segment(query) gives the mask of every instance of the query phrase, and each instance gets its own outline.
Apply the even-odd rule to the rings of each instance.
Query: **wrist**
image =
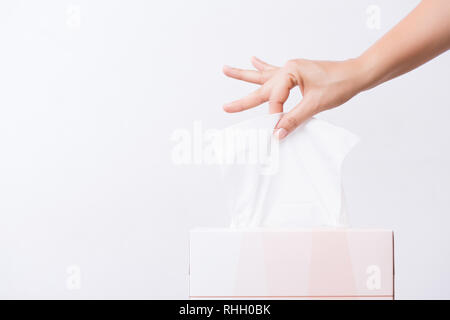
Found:
[[[349,60],[349,64],[351,69],[351,76],[355,84],[356,90],[357,88],[357,93],[370,89],[377,85],[377,74],[374,61],[369,57],[365,55],[360,56]]]

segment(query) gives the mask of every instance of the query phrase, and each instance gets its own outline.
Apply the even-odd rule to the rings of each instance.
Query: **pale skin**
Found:
[[[223,73],[229,77],[261,85],[258,89],[242,99],[224,105],[224,111],[229,112],[240,112],[269,102],[269,113],[276,113],[283,112],[283,105],[289,96],[291,89],[299,86],[303,98],[292,110],[282,116],[274,129],[274,134],[280,139],[284,138],[306,120],[320,112],[339,106],[361,92],[367,90],[410,71],[450,49],[450,0],[423,0],[413,11],[359,57],[343,61],[318,61],[302,59],[289,60],[281,67],[271,65],[253,56],[251,61],[256,70],[246,70],[224,66]]]

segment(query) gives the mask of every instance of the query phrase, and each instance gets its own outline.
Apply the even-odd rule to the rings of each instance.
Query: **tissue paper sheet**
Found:
[[[278,141],[273,135],[273,129],[283,114],[271,114],[249,120],[225,129],[215,147],[222,169],[223,179],[228,195],[227,199],[231,220],[231,227],[338,227],[347,225],[341,178],[341,168],[344,158],[359,139],[348,131],[318,119],[312,118],[304,123],[282,141]]]

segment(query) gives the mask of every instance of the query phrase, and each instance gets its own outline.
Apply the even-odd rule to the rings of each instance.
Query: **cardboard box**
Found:
[[[299,299],[394,299],[394,257],[393,232],[389,230],[363,229],[198,229],[190,231],[190,264],[189,277],[191,298],[249,298],[262,299],[266,298]]]

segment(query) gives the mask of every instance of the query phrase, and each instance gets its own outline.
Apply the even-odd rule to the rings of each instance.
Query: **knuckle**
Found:
[[[235,75],[239,80],[243,80],[245,77],[245,75],[243,71],[239,70],[235,72]]]
[[[268,73],[264,72],[260,72],[259,75],[259,81],[262,85],[263,84],[269,79],[269,77]]]
[[[231,73],[236,76],[242,76],[243,73],[241,69],[235,68],[234,68],[230,70]]]
[[[283,70],[284,70],[283,74],[285,78],[285,79],[289,81],[291,87],[292,87],[299,84],[300,82],[300,77],[299,73],[300,65],[299,59],[295,60],[290,60],[285,63]]]
[[[259,87],[261,88],[257,89],[256,94],[258,98],[264,101],[266,101],[268,96],[268,93],[267,88],[263,87]]]
[[[259,105],[260,104],[264,103],[267,99],[266,99],[265,95],[261,94],[260,93],[257,97],[257,101]]]
[[[284,65],[284,68],[288,69],[289,70],[290,70],[296,67],[297,63],[297,60],[291,59],[292,60],[288,60]]]
[[[286,125],[288,127],[286,128],[291,130],[297,127],[298,126],[298,122],[296,118],[292,117],[285,117],[284,122]]]

